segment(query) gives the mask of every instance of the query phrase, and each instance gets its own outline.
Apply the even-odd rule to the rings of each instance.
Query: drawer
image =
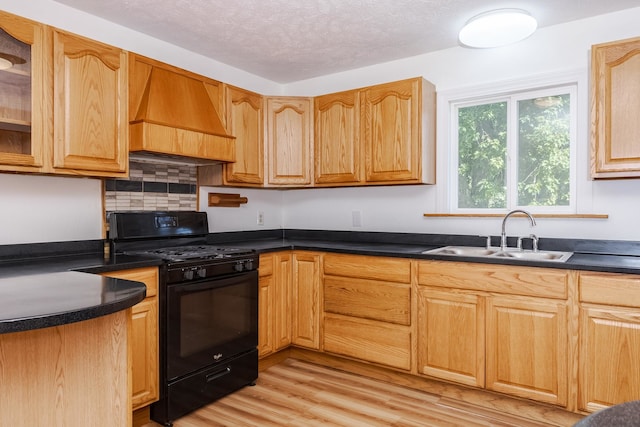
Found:
[[[411,366],[411,335],[408,327],[361,319],[349,318],[343,316],[326,313],[324,321],[324,351],[351,357],[362,360],[405,370],[409,370]]]
[[[268,276],[273,274],[273,254],[268,254],[266,255],[260,255],[258,271],[259,277]]]
[[[330,276],[324,276],[324,311],[332,313],[405,325],[410,325],[410,285],[388,282]]]
[[[146,297],[149,297],[157,295],[158,285],[158,268],[154,267],[147,267],[143,268],[131,269],[126,270],[114,271],[106,273],[102,273],[103,276],[140,282],[143,282],[146,286]]]
[[[640,307],[640,275],[635,275],[608,273],[590,273],[580,273],[579,280],[579,289],[580,301],[598,304],[602,304],[632,307]]]
[[[407,283],[411,283],[411,264],[409,259],[392,258],[384,257],[355,255],[333,254],[326,254],[324,258],[324,275],[330,275],[360,278],[393,282]]]
[[[570,274],[567,270],[520,266],[514,266],[446,261],[421,261],[418,265],[418,284],[439,287],[463,289],[518,295],[564,299],[568,298],[568,286]]]

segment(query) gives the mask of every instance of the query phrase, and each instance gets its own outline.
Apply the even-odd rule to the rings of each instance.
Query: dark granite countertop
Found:
[[[103,277],[97,273],[158,265],[162,262],[157,259],[119,255],[103,256],[103,241],[92,241],[0,246],[0,333],[15,332],[60,325],[106,315],[133,306],[144,298],[146,289],[142,283]],[[211,233],[206,240],[211,244],[255,249],[261,253],[293,249],[380,256],[503,264],[635,274],[640,274],[640,242],[540,238],[540,249],[575,252],[566,263],[495,258],[479,258],[425,254],[424,251],[450,245],[482,247],[485,242],[484,238],[476,236],[370,232],[355,232],[303,230],[265,230],[267,231]],[[494,236],[493,244],[498,245],[498,236]],[[514,238],[509,241],[510,247],[515,245]]]
[[[144,299],[146,292],[145,284],[138,282],[104,277],[96,273],[148,266],[159,265],[159,261],[140,257],[114,256],[105,259],[102,252],[78,253],[74,251],[64,252],[68,245],[51,244],[51,248],[33,244],[30,249],[23,245],[18,248],[4,248],[0,253],[5,256],[0,260],[0,333],[18,332],[67,324],[90,319],[110,314],[129,308]],[[100,241],[93,250],[103,249]]]
[[[208,238],[210,243],[246,248],[251,248],[263,253],[290,249],[323,251],[328,252],[421,259],[431,259],[496,264],[529,266],[566,269],[635,274],[640,274],[640,242],[626,241],[611,241],[572,239],[540,239],[540,250],[568,251],[574,253],[570,259],[562,263],[550,261],[533,261],[513,259],[472,257],[423,254],[424,251],[451,245],[482,247],[485,243],[485,237],[454,235],[426,235],[403,233],[312,231],[306,230],[272,230],[270,231],[218,233],[211,234]],[[498,245],[498,235],[493,238],[493,245]],[[510,247],[515,246],[515,238],[509,240]]]

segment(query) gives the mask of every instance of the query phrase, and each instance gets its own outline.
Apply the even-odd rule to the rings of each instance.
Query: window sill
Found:
[[[466,214],[452,213],[424,213],[423,217],[441,217],[474,218],[503,218],[506,214],[490,213],[470,213]],[[536,218],[550,218],[573,219],[609,219],[609,214],[531,214]],[[525,216],[522,214],[518,213],[513,216]]]

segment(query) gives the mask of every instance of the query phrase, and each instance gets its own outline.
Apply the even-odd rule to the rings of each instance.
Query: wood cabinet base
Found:
[[[131,385],[129,377],[129,354],[128,339],[131,311],[127,310],[94,319],[45,329],[0,335],[0,426],[131,426]]]

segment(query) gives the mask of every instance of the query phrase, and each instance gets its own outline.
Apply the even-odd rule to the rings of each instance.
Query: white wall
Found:
[[[210,232],[237,231],[262,230],[279,229],[284,227],[283,212],[283,198],[284,192],[275,190],[240,188],[201,187],[199,190],[200,204],[199,210],[208,213],[209,226]],[[208,192],[241,194],[240,196],[248,198],[248,202],[237,208],[227,207],[208,207]],[[258,211],[263,213],[264,225],[258,225],[257,221]]]
[[[34,243],[52,241],[67,241],[100,239],[102,234],[102,212],[101,181],[96,179],[36,176],[26,175],[0,174],[0,245],[7,244]]]
[[[49,0],[0,0],[0,9],[152,57],[236,85],[265,94],[280,94],[310,96],[422,75],[435,84],[439,93],[506,80],[533,78],[555,72],[577,70],[587,74],[591,44],[639,36],[640,8],[541,29],[532,37],[516,45],[493,50],[478,50],[455,48],[282,86],[141,34],[74,10]],[[201,208],[209,213],[212,231],[224,231],[287,228],[388,231],[424,233],[499,234],[500,221],[496,219],[424,218],[423,213],[439,210],[437,193],[444,185],[439,175],[437,186],[413,186],[295,190],[258,190],[201,188]],[[0,174],[0,244],[101,238],[100,180],[40,177]],[[580,206],[590,212],[610,214],[608,220],[541,219],[535,232],[540,236],[640,240],[640,231],[635,218],[640,210],[640,180],[590,181],[584,172],[580,177],[581,195]],[[239,208],[206,208],[206,191],[237,192],[249,198],[249,203]],[[524,234],[529,232],[524,221],[516,220],[508,227],[509,234]],[[584,160],[588,149],[588,130],[585,125],[578,139]],[[354,210],[362,213],[362,227],[352,227],[352,214]],[[439,129],[438,136],[439,152],[446,148],[446,134]],[[255,216],[260,209],[265,215],[265,225],[257,226]],[[581,109],[587,112],[587,99],[582,99]],[[10,218],[16,226],[5,225]]]
[[[310,96],[415,76],[422,76],[434,83],[440,94],[503,81],[535,79],[555,73],[578,72],[588,78],[591,44],[640,36],[640,7],[628,10],[543,29],[521,43],[493,50],[454,48],[365,68],[295,83],[287,86],[287,93]],[[311,190],[288,191],[284,193],[284,224],[288,228],[389,231],[425,233],[481,234],[499,235],[501,219],[425,218],[422,214],[444,211],[439,193],[446,185],[447,145],[446,123],[438,123],[438,184],[434,186]],[[579,96],[581,121],[578,133],[578,192],[580,213],[609,214],[609,219],[540,219],[534,232],[540,237],[554,237],[640,240],[640,228],[636,219],[640,206],[640,180],[590,181],[588,177],[588,87]],[[529,234],[526,221],[515,219],[508,227],[509,234]],[[362,228],[352,227],[352,210],[362,210]],[[438,110],[439,119],[445,112]]]

